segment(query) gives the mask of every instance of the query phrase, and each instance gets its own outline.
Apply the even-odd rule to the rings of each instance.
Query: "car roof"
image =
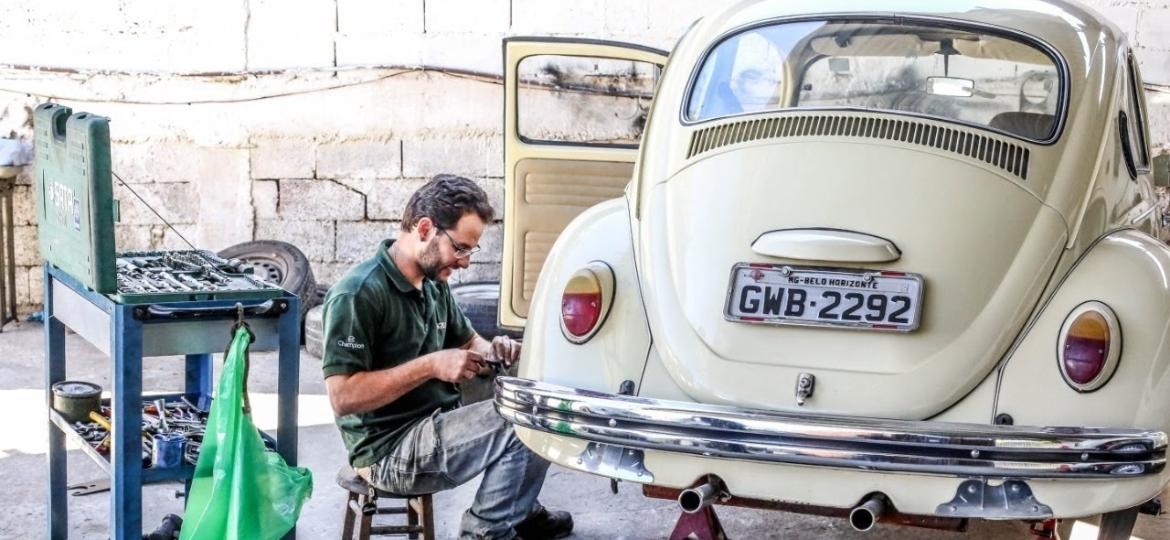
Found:
[[[1050,45],[1068,60],[1073,72],[1079,71],[1085,58],[1092,55],[1091,49],[1103,41],[1109,43],[1122,39],[1123,34],[1108,20],[1082,4],[1061,0],[869,0],[863,2],[856,0],[747,0],[732,5],[709,18],[704,25],[710,39],[765,20],[814,15],[847,15],[927,17],[996,26],[1030,35]]]

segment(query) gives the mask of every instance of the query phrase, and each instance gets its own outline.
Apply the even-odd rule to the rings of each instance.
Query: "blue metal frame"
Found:
[[[178,322],[165,319],[139,320],[134,313],[144,305],[119,305],[106,296],[89,290],[63,271],[46,264],[44,272],[45,330],[46,367],[45,372],[46,403],[49,411],[49,448],[47,460],[49,483],[48,539],[56,540],[68,537],[68,509],[66,491],[67,466],[65,447],[65,435],[76,435],[68,423],[52,410],[51,385],[66,379],[65,326],[54,313],[53,284],[57,283],[72,289],[107,315],[110,328],[110,350],[113,387],[111,391],[112,423],[110,462],[93,451],[87,452],[111,477],[110,538],[118,540],[139,540],[141,536],[142,483],[152,481],[186,479],[188,488],[193,467],[186,466],[174,469],[143,469],[141,451],[143,330],[145,326]],[[287,292],[281,299],[289,303],[278,319],[278,421],[276,450],[291,467],[297,465],[297,396],[299,384],[299,299]],[[202,407],[210,402],[212,386],[212,353],[225,350],[230,336],[224,335],[222,340],[202,347],[204,352],[187,354],[184,396]],[[165,307],[220,309],[235,306],[238,300],[157,303]],[[285,538],[295,538],[295,527]],[[224,319],[206,319],[218,323]]]

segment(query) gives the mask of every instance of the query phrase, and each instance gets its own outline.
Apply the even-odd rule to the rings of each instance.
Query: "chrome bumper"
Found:
[[[966,477],[1057,478],[1103,478],[1140,477],[1159,473],[1165,467],[1166,433],[1131,429],[1005,426],[861,418],[815,414],[796,414],[593,392],[518,378],[502,377],[496,381],[495,405],[500,414],[515,425],[578,439],[636,449],[669,451],[710,457],[878,471],[918,473]]]

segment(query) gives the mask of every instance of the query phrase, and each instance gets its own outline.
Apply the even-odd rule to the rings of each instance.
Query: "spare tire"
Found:
[[[322,305],[331,285],[317,282],[314,293],[311,297],[310,304],[312,306]]]
[[[223,259],[238,259],[253,267],[255,276],[298,296],[300,300],[300,314],[302,318],[311,306],[316,294],[316,282],[309,261],[302,251],[290,243],[273,240],[259,240],[237,244],[226,248],[217,254]]]
[[[323,358],[323,302],[331,285],[325,284],[317,284],[315,293],[310,303],[311,307],[305,314],[303,326],[303,340],[306,351],[311,355],[319,359]]]
[[[482,281],[457,284],[450,287],[452,295],[479,335],[489,340],[499,335],[506,335],[515,339],[519,339],[523,333],[500,328],[498,324],[499,282]]]

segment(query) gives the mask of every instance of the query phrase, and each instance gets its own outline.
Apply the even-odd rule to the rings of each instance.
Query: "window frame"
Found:
[[[1069,68],[1066,60],[1055,48],[1039,38],[1017,30],[989,24],[940,17],[920,16],[897,16],[866,14],[847,14],[843,15],[806,15],[779,17],[755,22],[732,29],[720,35],[708,45],[692,68],[679,109],[679,122],[684,126],[689,127],[711,122],[757,115],[794,112],[829,111],[847,111],[899,115],[965,126],[1004,135],[1038,145],[1050,146],[1058,142],[1062,136],[1067,118],[1070,88]],[[841,107],[797,107],[738,113],[695,120],[689,119],[687,110],[696,84],[701,71],[716,48],[726,41],[742,33],[768,26],[808,21],[853,21],[887,23],[908,23],[974,31],[996,35],[1031,46],[1050,58],[1057,70],[1060,87],[1056,109],[1055,124],[1050,137],[1042,140],[1025,137],[1019,134],[976,123],[909,111],[886,110],[847,106]]]
[[[1132,179],[1151,173],[1152,161],[1150,155],[1146,117],[1143,95],[1144,90],[1139,83],[1137,62],[1132,50],[1125,51],[1124,75],[1125,95],[1123,105],[1117,116],[1123,157],[1127,169]],[[1138,147],[1132,146],[1136,142]]]
[[[665,66],[646,61],[612,57],[563,54],[542,54],[529,55],[519,58],[516,63],[517,69],[528,59],[543,56],[553,56],[610,60],[636,62],[644,62],[657,68],[654,85],[650,95],[650,100],[646,110],[646,121],[636,144],[583,142],[584,141],[562,141],[530,138],[521,133],[521,105],[519,93],[521,81],[517,80],[517,92],[515,110],[516,136],[519,141],[528,145],[571,146],[599,148],[638,149],[645,134],[645,128],[649,122],[649,116],[665,71]],[[637,46],[631,44],[630,47],[656,53],[666,54],[665,52],[651,47]],[[598,40],[573,40],[577,42],[612,44],[612,42],[605,42]]]

